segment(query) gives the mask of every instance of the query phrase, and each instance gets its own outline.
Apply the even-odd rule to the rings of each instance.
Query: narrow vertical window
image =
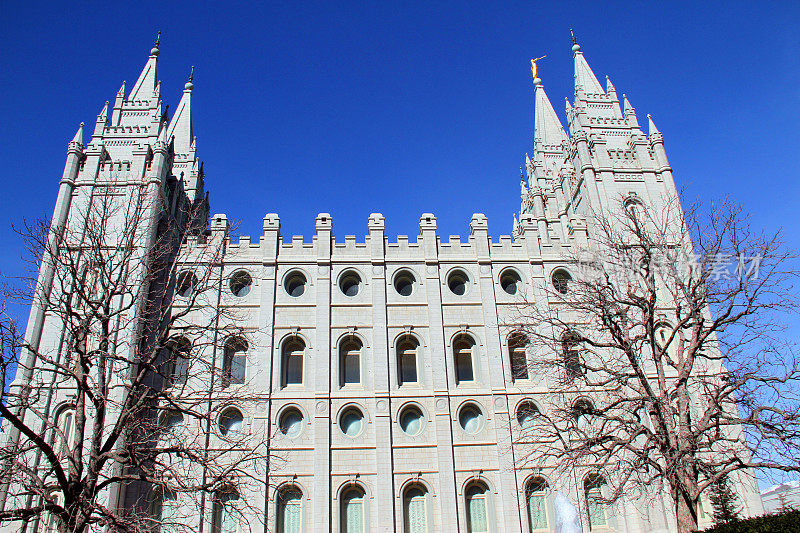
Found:
[[[239,509],[238,511],[239,496],[237,492],[233,490],[217,492],[214,497],[212,523],[212,533],[239,533]]]
[[[528,368],[526,354],[526,350],[527,340],[524,335],[519,332],[513,332],[508,339],[508,346],[512,379],[528,379]]]
[[[412,486],[405,490],[403,505],[404,505],[404,533],[427,533],[427,514],[426,493],[420,486]]]
[[[362,489],[356,487],[347,490],[342,497],[340,514],[341,516],[341,527],[342,533],[364,533],[365,529],[364,518],[364,493]]]
[[[547,482],[541,478],[534,478],[528,484],[526,490],[529,523],[531,531],[544,530],[548,530],[547,502],[548,488]]]
[[[411,336],[406,336],[397,344],[397,353],[399,373],[399,379],[400,385],[418,382],[417,355],[419,344],[415,338]]]
[[[475,345],[474,339],[467,335],[459,335],[454,341],[453,346],[456,368],[456,377],[458,383],[466,382],[470,382],[474,380],[473,354]]]
[[[295,486],[281,491],[278,498],[277,529],[279,533],[301,533],[302,529],[302,493]]]
[[[167,490],[159,490],[155,495],[153,500],[152,513],[153,518],[158,521],[157,533],[174,533],[178,524],[178,499],[174,492]]]
[[[55,432],[53,448],[59,458],[64,458],[70,453],[75,439],[75,413],[73,408],[69,407],[61,410],[57,415],[55,421]]]
[[[222,386],[226,387],[232,384],[241,384],[245,382],[246,359],[246,354],[248,347],[247,343],[244,339],[238,338],[232,338],[225,343],[222,374]]]
[[[165,387],[170,387],[185,384],[188,376],[188,370],[191,347],[189,340],[184,337],[177,337],[168,341],[164,350],[163,375]]]
[[[305,343],[298,337],[294,337],[284,343],[282,354],[283,364],[283,381],[284,385],[303,384],[303,363],[305,347]]]
[[[356,384],[360,383],[360,368],[362,344],[356,337],[349,337],[340,343],[340,377],[341,385],[352,384]]]
[[[604,527],[608,525],[607,504],[604,498],[603,491],[605,484],[603,477],[598,474],[592,474],[585,479],[584,484],[584,488],[587,506],[590,530],[594,530],[600,527]]]
[[[488,526],[489,522],[488,515],[488,507],[487,503],[488,493],[486,486],[481,483],[477,483],[472,485],[466,490],[467,529],[469,533],[486,533],[489,531]]]

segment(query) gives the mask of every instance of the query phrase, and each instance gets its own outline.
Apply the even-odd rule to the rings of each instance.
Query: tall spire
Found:
[[[652,135],[655,133],[660,133],[660,131],[659,131],[654,123],[650,114],[647,115],[648,119],[648,129],[649,127],[648,135]]]
[[[574,64],[575,91],[576,95],[580,87],[585,93],[592,94],[605,94],[599,82],[583,56],[580,46],[571,29],[574,57],[575,66]]]
[[[84,124],[85,123],[81,122],[77,131],[75,135],[70,144],[74,143],[78,145],[83,146],[83,132]]]
[[[535,143],[540,143],[544,146],[561,146],[562,140],[566,139],[566,135],[562,126],[546,94],[541,80],[538,76],[538,70],[536,62],[545,57],[545,56],[531,60],[531,69],[535,91],[535,124],[534,139]]]
[[[154,45],[150,52],[150,55],[139,77],[134,85],[128,98],[128,101],[146,100],[149,101],[153,96],[158,83],[157,70],[157,60],[160,53],[159,47],[160,45],[160,30]]]
[[[193,131],[191,103],[193,84],[193,74],[194,68],[193,65],[181,99],[167,129],[167,139],[174,137],[174,149],[176,154],[181,154],[188,155],[191,151],[193,147],[194,136]]]

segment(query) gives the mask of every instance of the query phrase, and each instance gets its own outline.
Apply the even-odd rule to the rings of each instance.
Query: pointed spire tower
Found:
[[[167,143],[172,143],[173,149],[173,172],[175,176],[183,181],[186,193],[192,201],[202,196],[203,186],[203,176],[202,167],[196,153],[196,138],[193,131],[192,108],[192,94],[194,87],[194,66],[192,66],[180,101],[169,124],[166,128]]]

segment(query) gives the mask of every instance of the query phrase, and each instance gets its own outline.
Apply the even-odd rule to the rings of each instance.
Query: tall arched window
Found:
[[[246,353],[248,349],[248,344],[243,338],[235,337],[228,340],[225,344],[223,360],[222,379],[222,386],[226,387],[232,384],[241,384],[245,382],[246,359]]]
[[[292,486],[284,489],[279,492],[277,502],[277,529],[278,533],[302,533],[302,492],[296,487]]]
[[[359,487],[350,487],[344,492],[341,499],[340,518],[342,533],[365,533],[365,492]]]
[[[283,370],[282,368],[283,385],[303,384],[303,363],[305,348],[305,343],[298,337],[294,337],[284,342],[282,353]]]
[[[508,346],[512,379],[528,379],[528,368],[526,354],[527,339],[521,332],[513,332],[508,338]]]
[[[549,490],[548,483],[542,478],[538,477],[530,480],[526,487],[526,495],[529,523],[531,531],[544,530],[548,530],[547,501]]]
[[[191,342],[186,338],[181,336],[169,340],[166,344],[164,352],[165,360],[163,364],[164,370],[163,374],[165,386],[168,387],[185,384],[188,375],[189,359],[191,348]]]
[[[428,533],[426,490],[418,485],[412,485],[405,490],[403,500],[404,522],[404,533]]]
[[[356,384],[360,383],[360,369],[362,346],[361,342],[357,337],[351,336],[342,340],[339,350],[340,354],[340,384],[343,386],[347,384]]]
[[[239,509],[239,495],[235,490],[231,489],[216,492],[214,496],[212,519],[212,533],[239,533],[240,510]]]
[[[156,490],[153,498],[152,509],[152,518],[158,522],[157,533],[172,533],[176,531],[179,523],[178,510],[178,502],[177,495],[171,490]]]
[[[469,533],[486,533],[489,531],[488,502],[488,488],[481,482],[471,484],[467,489],[465,495],[465,499],[467,515],[467,529]]]
[[[63,458],[68,455],[75,441],[75,412],[73,407],[65,407],[56,414],[55,421],[53,448],[59,458]]]
[[[584,490],[586,499],[590,530],[594,530],[608,525],[608,514],[607,503],[604,498],[604,491],[606,482],[602,476],[598,474],[590,474],[584,481]]]
[[[474,363],[473,359],[475,343],[471,336],[464,334],[460,334],[454,340],[453,347],[456,369],[456,378],[458,383],[466,382],[470,382],[474,380]]]
[[[579,346],[580,338],[576,332],[569,330],[562,335],[562,354],[566,377],[570,381],[579,376],[584,374],[583,366],[580,360]]]
[[[419,344],[415,337],[406,334],[397,344],[397,353],[399,384],[402,385],[408,383],[418,383],[418,377],[417,356],[419,348]]]

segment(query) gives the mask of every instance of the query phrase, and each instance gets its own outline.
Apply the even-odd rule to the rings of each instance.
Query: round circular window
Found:
[[[572,280],[571,275],[567,271],[562,269],[558,269],[552,273],[552,283],[554,287],[558,292],[562,294],[566,294],[569,289],[569,285]]]
[[[303,416],[302,414],[297,408],[288,408],[281,414],[279,426],[281,432],[289,438],[295,438],[302,432]]]
[[[422,426],[424,419],[422,412],[415,406],[410,406],[402,410],[399,419],[400,426],[403,432],[411,436],[417,436],[422,430]]]
[[[416,279],[412,272],[406,270],[402,270],[396,274],[394,278],[394,286],[397,293],[403,296],[410,296],[413,291]]]
[[[449,288],[451,292],[459,296],[463,295],[467,292],[469,279],[466,273],[461,270],[454,270],[448,275],[447,282]]]
[[[252,278],[246,271],[239,271],[234,273],[230,280],[230,289],[233,294],[238,297],[244,297],[249,293],[252,285]]]
[[[517,420],[520,426],[524,430],[531,429],[535,422],[536,417],[540,414],[538,409],[534,403],[529,401],[521,403],[517,409]]]
[[[521,279],[518,273],[515,270],[507,269],[502,272],[500,279],[501,288],[508,294],[513,295],[520,291]]]
[[[193,272],[186,271],[179,274],[176,286],[176,293],[181,297],[189,297],[194,293],[199,283],[197,277]]]
[[[353,297],[357,295],[360,290],[361,283],[361,279],[358,273],[354,271],[347,271],[340,277],[339,286],[342,293],[349,297]]]
[[[480,431],[483,423],[484,417],[482,412],[476,404],[466,404],[461,409],[459,413],[459,423],[464,431],[470,434],[474,434]]]
[[[242,432],[243,424],[243,414],[237,409],[233,408],[225,409],[220,416],[218,424],[220,434],[224,436],[233,436]]]
[[[364,415],[357,407],[349,407],[340,415],[340,427],[342,432],[349,437],[356,437],[362,432]]]
[[[285,289],[288,294],[293,297],[298,297],[304,294],[307,281],[305,276],[301,272],[297,271],[289,274],[286,278],[284,284]]]

